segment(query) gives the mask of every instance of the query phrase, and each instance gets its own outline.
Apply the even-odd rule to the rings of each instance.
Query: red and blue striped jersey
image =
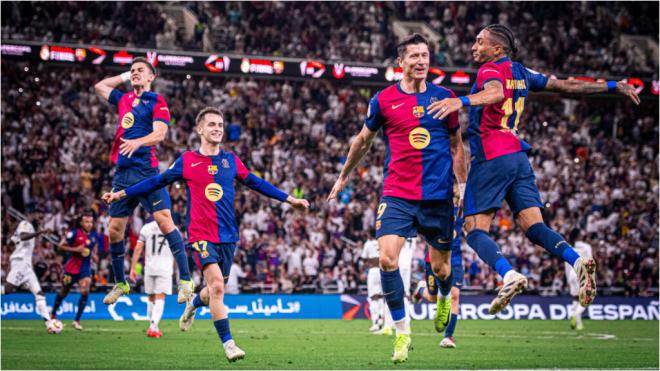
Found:
[[[375,95],[370,102],[365,124],[371,131],[383,130],[386,147],[386,154],[384,164],[384,173],[383,196],[392,196],[410,200],[443,200],[452,198],[454,177],[450,147],[450,135],[459,128],[458,113],[453,113],[443,120],[438,120],[427,114],[427,108],[431,103],[456,96],[451,90],[426,82],[426,91],[422,93],[410,94],[403,92],[398,83],[386,88]]]
[[[79,274],[83,270],[89,271],[91,264],[91,258],[93,249],[97,242],[96,233],[85,233],[81,228],[74,228],[67,233],[66,240],[67,245],[71,247],[78,247],[83,245],[90,250],[90,254],[86,257],[79,253],[71,253],[65,264],[64,269],[65,273],[74,274]]]
[[[481,106],[474,106],[469,108],[469,125],[468,130],[471,152],[474,161],[481,161],[490,160],[507,154],[529,150],[532,147],[518,136],[518,126],[529,91],[539,91],[544,89],[547,83],[547,77],[537,72],[526,68],[518,62],[513,62],[508,58],[503,58],[495,62],[488,62],[481,66],[478,72],[476,81],[469,93],[474,94],[483,90],[484,86],[488,81],[495,80],[502,83],[505,98],[502,102]]]
[[[235,179],[249,187],[269,197],[283,201],[287,200],[288,195],[274,187],[264,180],[251,173],[234,153],[221,150],[218,155],[210,156],[203,155],[198,151],[186,151],[172,164],[170,168],[161,174],[145,180],[130,187],[125,190],[127,197],[133,197],[150,192],[178,180],[185,180],[188,203],[186,223],[188,234],[188,242],[206,241],[214,243],[233,243],[239,240],[239,232],[235,214],[234,203],[235,190],[234,185]]]
[[[162,96],[156,93],[148,91],[143,92],[139,97],[133,92],[125,93],[113,88],[109,98],[109,103],[117,106],[119,120],[110,155],[112,162],[121,168],[135,166],[139,166],[143,168],[158,168],[158,161],[155,154],[155,146],[144,146],[135,151],[131,158],[122,155],[118,152],[122,143],[120,138],[129,139],[137,139],[153,133],[153,121],[159,121],[169,125],[170,121],[170,113],[167,104]]]

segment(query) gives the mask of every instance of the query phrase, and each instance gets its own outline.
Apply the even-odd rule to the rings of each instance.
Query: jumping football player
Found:
[[[571,265],[575,270],[580,283],[579,300],[582,306],[588,306],[596,297],[595,260],[589,257],[582,257],[566,242],[564,238],[545,224],[541,212],[543,205],[527,155],[531,147],[518,136],[518,126],[530,91],[548,90],[574,94],[583,94],[605,92],[619,93],[630,98],[635,104],[639,104],[639,98],[634,89],[623,81],[591,82],[572,80],[550,79],[510,59],[517,50],[514,35],[506,26],[496,24],[485,27],[477,36],[472,51],[475,62],[482,63],[470,95],[446,99],[430,104],[429,113],[440,120],[455,113],[464,106],[469,106],[469,136],[472,160],[465,195],[465,226],[468,245],[493,269],[503,278],[503,284],[490,306],[489,312],[494,315],[504,309],[515,295],[527,287],[527,278],[514,270],[509,262],[501,253],[498,245],[488,234],[495,214],[505,199],[516,218],[516,222],[528,239]]]
[[[117,76],[106,78],[95,85],[96,94],[118,107],[119,121],[111,151],[111,158],[116,167],[112,186],[114,191],[124,189],[143,180],[158,174],[158,161],[155,155],[155,145],[164,140],[170,121],[170,114],[167,104],[162,96],[151,91],[151,86],[156,77],[156,70],[146,58],[138,57],[133,60],[130,71]],[[194,291],[194,285],[191,279],[184,243],[180,233],[175,227],[170,211],[170,201],[169,194],[163,187],[139,198],[122,200],[111,205],[109,212],[110,217],[109,226],[110,250],[115,281],[115,285],[102,301],[106,304],[112,304],[122,295],[128,294],[130,288],[124,272],[124,237],[128,217],[139,203],[147,211],[152,214],[168,242],[179,268],[180,276],[178,291],[178,302],[182,303],[190,299]],[[131,81],[133,91],[125,93],[115,88],[126,81]]]

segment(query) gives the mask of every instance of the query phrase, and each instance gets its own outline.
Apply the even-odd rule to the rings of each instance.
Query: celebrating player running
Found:
[[[216,330],[222,342],[226,357],[230,361],[244,358],[245,354],[235,343],[230,332],[227,307],[223,303],[225,282],[229,275],[239,235],[234,206],[235,193],[234,184],[235,179],[252,189],[264,195],[291,204],[295,209],[304,210],[309,207],[309,201],[292,197],[250,172],[234,153],[221,149],[224,130],[224,117],[221,111],[210,106],[200,111],[196,119],[196,129],[201,138],[202,145],[198,151],[185,151],[167,171],[121,191],[103,194],[103,199],[108,203],[141,196],[177,180],[185,180],[188,193],[188,223],[189,242],[192,246],[196,262],[202,271],[207,285],[187,306],[180,320],[180,327],[184,332],[191,326],[197,307],[209,305]]]
[[[430,254],[431,263],[434,273],[442,280],[448,280],[450,275],[450,253],[454,221],[452,197],[453,191],[454,173],[463,187],[467,173],[457,113],[438,120],[427,113],[427,105],[456,95],[450,90],[426,82],[429,66],[429,53],[428,42],[423,36],[415,34],[398,44],[398,61],[403,70],[403,80],[378,92],[371,100],[364,126],[351,145],[347,160],[327,199],[335,199],[345,186],[349,175],[369,149],[378,131],[382,129],[387,145],[383,194],[377,213],[376,234],[379,243],[382,289],[396,327],[397,332],[392,359],[395,363],[406,361],[411,344],[410,333],[404,301],[404,286],[398,267],[398,257],[406,238],[422,234],[433,248]],[[437,328],[444,328],[449,323],[451,302],[447,291],[438,302]]]

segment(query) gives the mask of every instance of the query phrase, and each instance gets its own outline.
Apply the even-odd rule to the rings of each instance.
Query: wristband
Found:
[[[607,87],[609,92],[616,92],[617,88],[617,82],[615,81],[607,81]]]
[[[466,96],[462,96],[458,97],[464,107],[466,106],[470,106],[471,104],[470,99]]]
[[[129,72],[125,72],[119,75],[124,83],[130,81],[131,75],[131,73]]]

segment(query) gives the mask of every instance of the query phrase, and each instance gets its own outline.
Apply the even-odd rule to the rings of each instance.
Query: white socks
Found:
[[[46,300],[45,296],[36,294],[38,295],[35,295],[36,309],[38,314],[47,322],[50,318],[46,302]]]
[[[155,330],[156,329],[158,329],[158,324],[162,317],[164,309],[164,300],[162,299],[156,299],[153,305],[153,308],[151,318],[150,316],[151,322],[151,328]]]

